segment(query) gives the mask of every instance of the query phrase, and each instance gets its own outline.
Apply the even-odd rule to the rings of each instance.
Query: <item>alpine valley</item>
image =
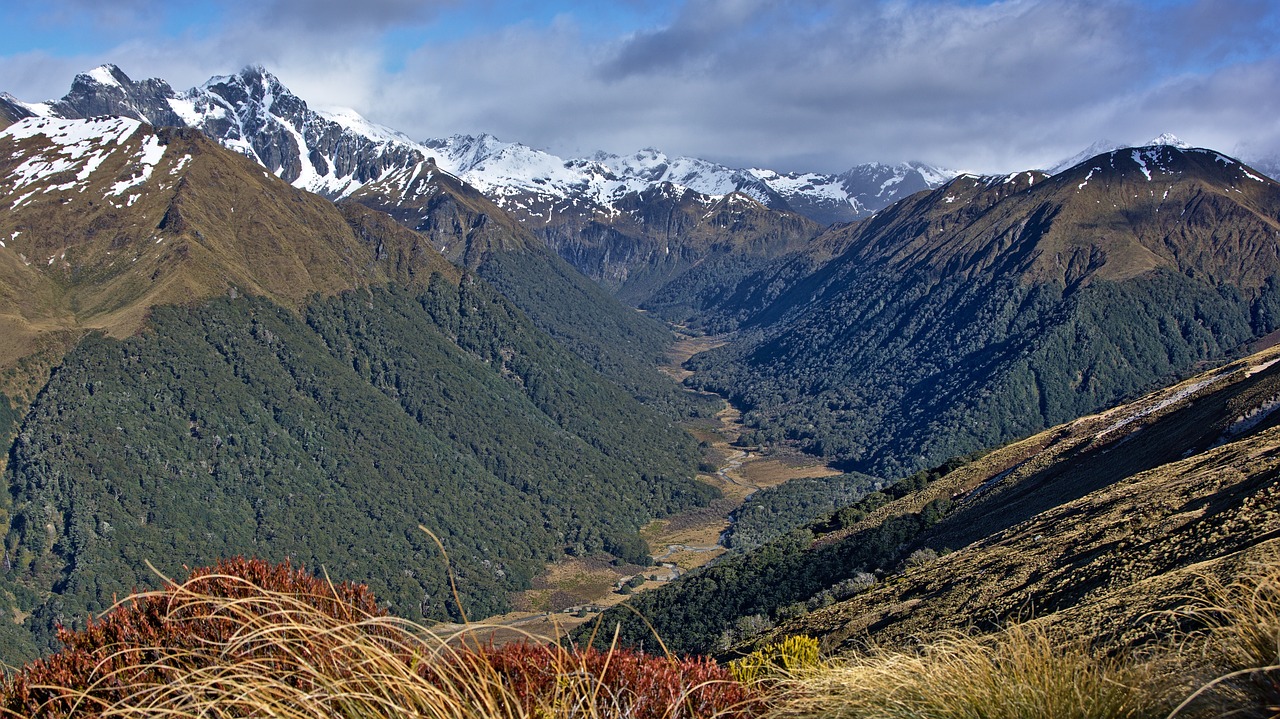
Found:
[[[0,430],[4,461],[1,658],[13,663],[56,649],[56,626],[79,626],[132,589],[235,554],[284,560],[367,584],[393,613],[414,620],[454,621],[502,613],[549,565],[573,556],[642,569],[659,553],[645,527],[733,510],[718,560],[634,596],[576,637],[640,647],[657,632],[672,651],[734,655],[795,634],[817,638],[832,655],[966,630],[988,632],[1030,614],[1055,631],[1099,637],[1099,650],[1120,651],[1169,630],[1169,610],[1205,576],[1230,577],[1276,549],[1280,400],[1280,183],[1234,158],[1164,136],[1138,148],[1101,144],[1051,169],[984,177],[915,163],[858,166],[837,175],[745,169],[655,151],[566,159],[483,134],[416,140],[347,111],[318,112],[256,65],[182,92],[106,65],[77,76],[63,99],[37,103],[0,95]],[[736,507],[711,482],[746,482],[745,460],[819,464],[824,472],[754,490]],[[712,448],[708,427],[740,410],[742,423],[729,451]],[[702,350],[683,363],[683,385],[659,369],[677,343]]]

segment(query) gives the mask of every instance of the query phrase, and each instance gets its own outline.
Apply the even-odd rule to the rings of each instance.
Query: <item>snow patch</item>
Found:
[[[107,65],[103,65],[90,70],[88,75],[102,85],[114,87],[122,87],[116,79],[111,72],[111,67]]]
[[[81,183],[81,192],[91,176],[112,153],[124,146],[126,140],[137,131],[141,123],[130,118],[108,117],[83,120],[66,120],[51,118],[26,118],[0,132],[0,137],[10,137],[17,141],[34,139],[43,140],[48,145],[35,147],[24,162],[12,171],[7,179],[12,194],[35,185],[45,185],[44,191],[75,189],[76,183]],[[49,185],[56,177],[75,171],[74,182]],[[37,190],[33,189],[12,205],[16,207]]]
[[[154,169],[162,158],[167,147],[161,144],[159,138],[153,134],[149,134],[143,139],[141,148],[134,160],[137,170],[129,177],[114,184],[107,195],[120,195],[126,190],[144,183],[149,179]]]
[[[1148,181],[1152,179],[1151,172],[1148,170],[1143,151],[1136,150],[1131,154],[1135,162]]]

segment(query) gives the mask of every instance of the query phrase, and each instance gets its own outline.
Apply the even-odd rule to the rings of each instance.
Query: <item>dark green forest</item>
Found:
[[[507,593],[525,587],[544,563],[561,555],[609,552],[629,561],[648,558],[637,530],[648,518],[708,502],[715,491],[692,480],[697,448],[691,438],[559,347],[485,283],[465,276],[460,286],[436,274],[423,292],[389,287],[314,300],[302,317],[260,299],[217,300],[201,306],[157,308],[145,332],[124,341],[91,335],[67,356],[24,419],[7,468],[4,598],[26,616],[25,633],[13,632],[5,655],[15,658],[48,648],[57,623],[74,626],[134,588],[157,583],[146,562],[169,574],[238,554],[290,560],[338,578],[366,582],[401,617],[441,619],[488,615],[504,609]],[[436,532],[449,554],[463,606],[456,606],[448,590],[444,559],[419,524]]]
[[[792,479],[780,485],[764,488],[752,493],[733,515],[733,524],[723,533],[722,542],[726,547],[737,550],[752,549],[784,535],[788,532],[831,514],[841,508],[852,505],[868,494],[884,487],[883,480],[856,472],[827,477]]]
[[[881,506],[926,486],[975,458],[971,456],[953,459],[928,471],[921,471],[882,490],[875,491],[819,521],[790,531],[748,552],[727,555],[715,564],[696,569],[675,582],[629,599],[626,607],[612,608],[574,633],[574,640],[585,641],[592,637],[603,647],[612,640],[616,625],[621,646],[657,646],[657,636],[668,650],[678,653],[721,653],[727,648],[724,639],[743,618],[756,617],[765,622],[783,618],[794,604],[803,603],[865,572],[892,571],[910,554],[913,540],[925,529],[940,521],[951,508],[951,500],[943,499],[930,503],[919,513],[895,515],[874,526],[827,543],[814,542],[823,535],[854,525]]]
[[[819,298],[747,339],[694,357],[688,366],[696,371],[687,384],[727,396],[743,408],[747,443],[790,442],[811,453],[831,458],[845,468],[888,478],[902,476],[947,457],[997,445],[1118,402],[1230,354],[1249,341],[1276,329],[1280,299],[1275,279],[1255,294],[1165,270],[1121,282],[1096,281],[1083,287],[1028,283],[1009,276],[982,282],[957,278],[899,277],[885,271],[836,264],[807,281],[823,283],[804,291]]]
[[[492,252],[475,271],[524,312],[537,326],[596,370],[645,404],[675,418],[713,415],[723,405],[719,399],[684,391],[656,368],[673,341],[672,332],[661,322],[625,307],[597,285],[579,274],[565,262],[551,254]]]

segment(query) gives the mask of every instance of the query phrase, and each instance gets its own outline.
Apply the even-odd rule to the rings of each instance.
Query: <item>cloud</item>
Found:
[[[601,75],[607,79],[620,79],[636,74],[670,71],[694,59],[710,57],[713,52],[723,50],[725,40],[732,40],[749,24],[760,16],[770,5],[766,0],[707,0],[686,5],[673,23],[667,27],[639,33],[625,43],[614,58],[600,66]]]
[[[376,33],[403,26],[424,24],[433,18],[441,9],[456,5],[461,0],[362,0],[358,3],[347,0],[271,0],[260,5],[249,3],[248,8],[270,26],[294,28],[329,36],[371,32]]]
[[[57,74],[60,95],[76,70],[114,60],[135,78],[160,75],[182,88],[251,63],[263,63],[312,105],[350,105],[367,116],[420,138],[483,131],[569,156],[604,150],[623,153],[645,146],[746,166],[837,171],[861,161],[918,159],[978,171],[1004,171],[1047,165],[1104,137],[1138,142],[1168,129],[1197,144],[1268,154],[1280,152],[1274,97],[1279,99],[1280,10],[1261,0],[1223,4],[1204,0],[998,0],[981,4],[964,0],[688,0],[621,34],[600,33],[606,11],[593,4],[556,0],[557,15],[519,16],[516,0],[485,0],[482,7],[443,0],[369,0],[354,7],[338,0],[283,0],[227,6],[214,24],[158,36],[145,17],[159,0],[125,0],[116,21],[121,28],[135,22],[140,36],[71,60],[37,53],[0,57],[0,75],[34,86]],[[432,37],[401,57],[384,43],[389,33],[399,40]],[[54,11],[92,7],[86,0],[60,0]],[[471,25],[453,24],[458,13],[470,13]]]
[[[1124,42],[1124,8],[1083,3],[1004,2],[991,5],[878,3],[714,1],[688,4],[668,26],[593,47],[584,47],[571,24],[550,30],[520,27],[442,47],[426,48],[408,64],[405,77],[390,79],[404,100],[424,93],[451,103],[432,112],[459,127],[486,129],[500,136],[571,149],[598,146],[621,152],[646,144],[741,164],[779,164],[795,168],[818,159],[830,171],[863,159],[897,160],[914,157],[981,168],[1018,162],[1014,155],[1046,141],[1036,128],[1058,113],[1070,113],[1133,87],[1143,76]],[[408,124],[407,113],[392,111],[386,117]],[[1026,135],[1026,141],[1009,144],[1009,135]],[[1094,137],[1067,138],[1071,148],[1077,142]]]

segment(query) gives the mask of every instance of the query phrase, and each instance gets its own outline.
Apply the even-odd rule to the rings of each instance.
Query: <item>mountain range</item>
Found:
[[[314,111],[261,66],[251,66],[234,75],[214,77],[201,86],[177,93],[163,79],[133,81],[115,65],[104,65],[75,77],[70,92],[60,100],[27,104],[7,95],[0,100],[5,116],[13,119],[32,114],[72,119],[111,114],[132,117],[155,125],[192,127],[259,162],[297,187],[330,197],[345,197],[367,182],[385,178],[391,170],[412,170],[429,156],[442,169],[471,184],[507,210],[543,217],[576,204],[578,212],[611,214],[624,197],[668,183],[711,197],[741,191],[770,206],[795,210],[824,223],[848,221],[871,213],[900,198],[948,179],[956,173],[915,162],[896,165],[865,164],[836,175],[816,173],[782,173],[765,169],[737,169],[695,158],[671,158],[651,147],[625,157],[600,152],[588,158],[564,159],[518,143],[502,142],[489,135],[462,135],[418,141],[368,121],[352,110]]]
[[[0,601],[28,619],[25,630],[5,625],[6,657],[50,648],[55,628],[110,605],[111,597],[155,581],[146,561],[159,562],[166,572],[238,553],[290,559],[369,580],[404,615],[459,618],[464,610],[446,591],[443,566],[421,524],[433,528],[447,547],[465,608],[487,614],[504,609],[508,593],[524,588],[545,563],[568,553],[610,552],[621,561],[648,557],[637,531],[649,518],[708,502],[715,490],[692,481],[696,444],[658,407],[645,406],[559,343],[470,266],[454,266],[425,237],[353,201],[339,205],[294,187],[193,129],[153,127],[130,118],[106,116],[83,120],[28,117],[0,131],[0,233],[0,312],[4,325],[4,435],[13,442],[4,471],[5,576],[0,581]],[[541,283],[523,289],[533,308],[578,307],[554,318],[561,329],[580,319],[597,323],[578,332],[640,362],[670,337],[624,334],[653,322],[616,306],[621,325],[607,324],[612,298],[583,277],[576,286],[540,274]],[[473,242],[527,249],[495,222],[466,234]],[[481,267],[503,259],[487,249]],[[564,297],[576,287],[597,293]],[[559,261],[539,246],[543,263]]]
[[[526,226],[579,271],[614,292],[628,286],[623,296],[638,305],[689,266],[719,253],[708,245],[740,243],[726,225],[705,216],[731,194],[794,215],[779,228],[767,227],[756,232],[780,246],[810,238],[821,225],[863,217],[913,192],[935,186],[955,173],[918,163],[861,165],[837,175],[734,168],[695,158],[671,157],[651,148],[626,156],[603,154],[568,160],[516,143],[506,143],[487,135],[463,135],[418,141],[366,120],[352,110],[315,111],[260,66],[247,67],[235,75],[214,77],[201,86],[178,93],[159,78],[136,82],[112,64],[77,75],[68,94],[56,102],[24,103],[11,96],[0,96],[0,116],[14,119],[34,115],[69,119],[108,115],[129,117],[159,126],[193,127],[227,147],[248,156],[295,186],[336,200],[359,192],[368,197],[374,184],[384,199],[407,204],[401,211],[412,211],[415,196],[409,187],[432,166],[467,183]],[[672,244],[696,225],[705,239],[700,248]]]
[[[46,103],[0,100],[0,334],[0,426],[6,441],[0,605],[22,623],[0,623],[5,658],[47,651],[58,623],[74,623],[152,576],[145,562],[194,565],[239,552],[293,560],[370,584],[399,615],[437,620],[498,611],[548,563],[567,555],[645,564],[650,553],[638,530],[650,519],[708,504],[717,493],[694,479],[698,446],[675,422],[713,414],[722,395],[743,411],[742,450],[809,453],[852,473],[806,485],[804,503],[828,516],[771,516],[725,561],[630,602],[677,649],[710,651],[761,617],[825,638],[829,649],[852,649],[865,631],[896,640],[979,612],[998,624],[1034,599],[1081,620],[1100,610],[1112,629],[1139,621],[1123,612],[1148,581],[1179,592],[1196,562],[1224,571],[1274,535],[1275,349],[1267,350],[1280,326],[1280,184],[1235,158],[1161,137],[1142,147],[1098,146],[1052,170],[981,176],[920,166],[867,166],[829,177],[737,169],[654,151],[568,160],[482,135],[417,141],[344,112],[316,112],[258,66],[184,92],[104,66],[77,77],[67,97]],[[665,322],[720,336],[724,344],[690,359],[686,392],[655,369],[674,339]],[[459,596],[451,597],[434,542],[418,526],[432,527],[449,554]],[[643,620],[621,617],[623,642],[644,642]],[[910,558],[917,549],[942,554],[936,573]],[[811,499],[827,488],[848,507]]]

